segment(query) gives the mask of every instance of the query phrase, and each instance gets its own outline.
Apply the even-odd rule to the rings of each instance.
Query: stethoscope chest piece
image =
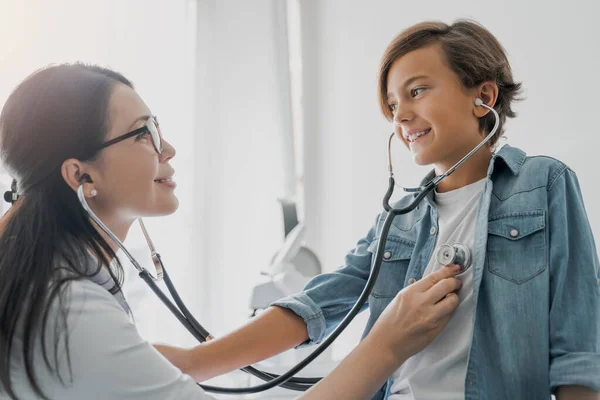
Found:
[[[436,256],[437,261],[444,266],[452,264],[456,264],[462,266],[461,272],[465,271],[471,266],[472,258],[470,249],[466,246],[462,244],[458,243],[451,244],[453,245],[445,244],[440,246],[437,251]]]

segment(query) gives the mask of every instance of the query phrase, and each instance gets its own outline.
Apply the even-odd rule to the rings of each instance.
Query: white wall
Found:
[[[492,31],[508,51],[515,78],[524,82],[526,100],[515,107],[520,117],[507,123],[507,143],[521,148],[530,154],[547,154],[561,159],[578,173],[595,237],[600,238],[600,210],[595,201],[600,192],[596,184],[599,129],[597,125],[600,60],[600,25],[596,22],[600,11],[600,3],[594,0],[562,1],[534,1],[508,0],[491,2],[470,0],[408,2],[392,0],[359,1],[355,0],[301,0],[303,17],[306,151],[305,169],[307,209],[308,244],[314,248],[328,271],[342,264],[344,255],[369,228],[382,208],[380,203],[387,186],[386,141],[390,126],[380,114],[376,98],[376,75],[381,55],[392,38],[403,29],[422,20],[438,19],[448,23],[459,17],[474,17]],[[414,166],[407,151],[398,146],[394,159],[395,175],[407,186],[417,185],[427,169]],[[337,351],[344,353],[358,338],[365,320],[364,316],[341,341]]]

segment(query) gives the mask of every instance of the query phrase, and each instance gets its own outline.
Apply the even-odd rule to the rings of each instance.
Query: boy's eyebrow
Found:
[[[414,76],[406,80],[402,86],[404,88],[405,88],[414,82],[420,79],[428,78],[428,76],[426,75],[416,75],[418,76]],[[389,97],[393,94],[389,92],[387,93],[387,97],[389,100]]]

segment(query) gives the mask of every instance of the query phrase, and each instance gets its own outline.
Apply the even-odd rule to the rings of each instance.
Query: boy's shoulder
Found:
[[[533,156],[527,156],[525,163],[523,167],[528,169],[550,171],[563,171],[570,168],[565,163],[558,159],[550,156],[544,155],[537,155]]]
[[[506,145],[497,153],[498,157],[504,160],[512,172],[512,174],[504,174],[512,181],[526,182],[542,186],[551,186],[553,182],[569,168],[565,163],[558,159],[547,155],[537,155],[529,156],[522,149]]]
[[[528,155],[521,149],[509,145],[505,145],[497,152],[497,156],[505,161],[513,170],[513,172],[520,172],[523,170],[536,170],[540,171],[553,170],[564,170],[569,168],[566,164],[557,158],[546,155]]]
[[[505,145],[497,152],[497,157],[501,158],[510,166],[517,171],[521,168],[531,168],[554,169],[564,169],[569,167],[566,164],[556,158],[545,155],[527,155],[526,152],[516,147]]]

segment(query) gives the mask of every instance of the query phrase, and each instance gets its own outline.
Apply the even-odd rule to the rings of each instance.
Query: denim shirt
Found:
[[[484,190],[478,206],[472,264],[473,271],[474,327],[465,383],[465,399],[548,399],[558,386],[581,385],[600,391],[600,269],[594,240],[575,173],[560,161],[547,157],[528,157],[519,149],[506,145],[491,158]],[[344,265],[334,272],[320,275],[312,279],[301,293],[276,301],[274,305],[290,309],[304,319],[308,327],[309,341],[301,346],[319,343],[337,326],[361,294],[369,274],[386,213],[381,213],[369,231],[346,256]],[[432,192],[413,212],[395,217],[385,247],[386,254],[377,280],[368,300],[370,315],[364,334],[368,333],[381,313],[399,291],[409,284],[409,279],[421,279],[435,248],[438,231],[437,212]],[[406,206],[415,198],[410,194],[395,204],[395,208]],[[391,380],[373,398],[387,398]],[[434,176],[432,171],[422,182],[426,182]]]

